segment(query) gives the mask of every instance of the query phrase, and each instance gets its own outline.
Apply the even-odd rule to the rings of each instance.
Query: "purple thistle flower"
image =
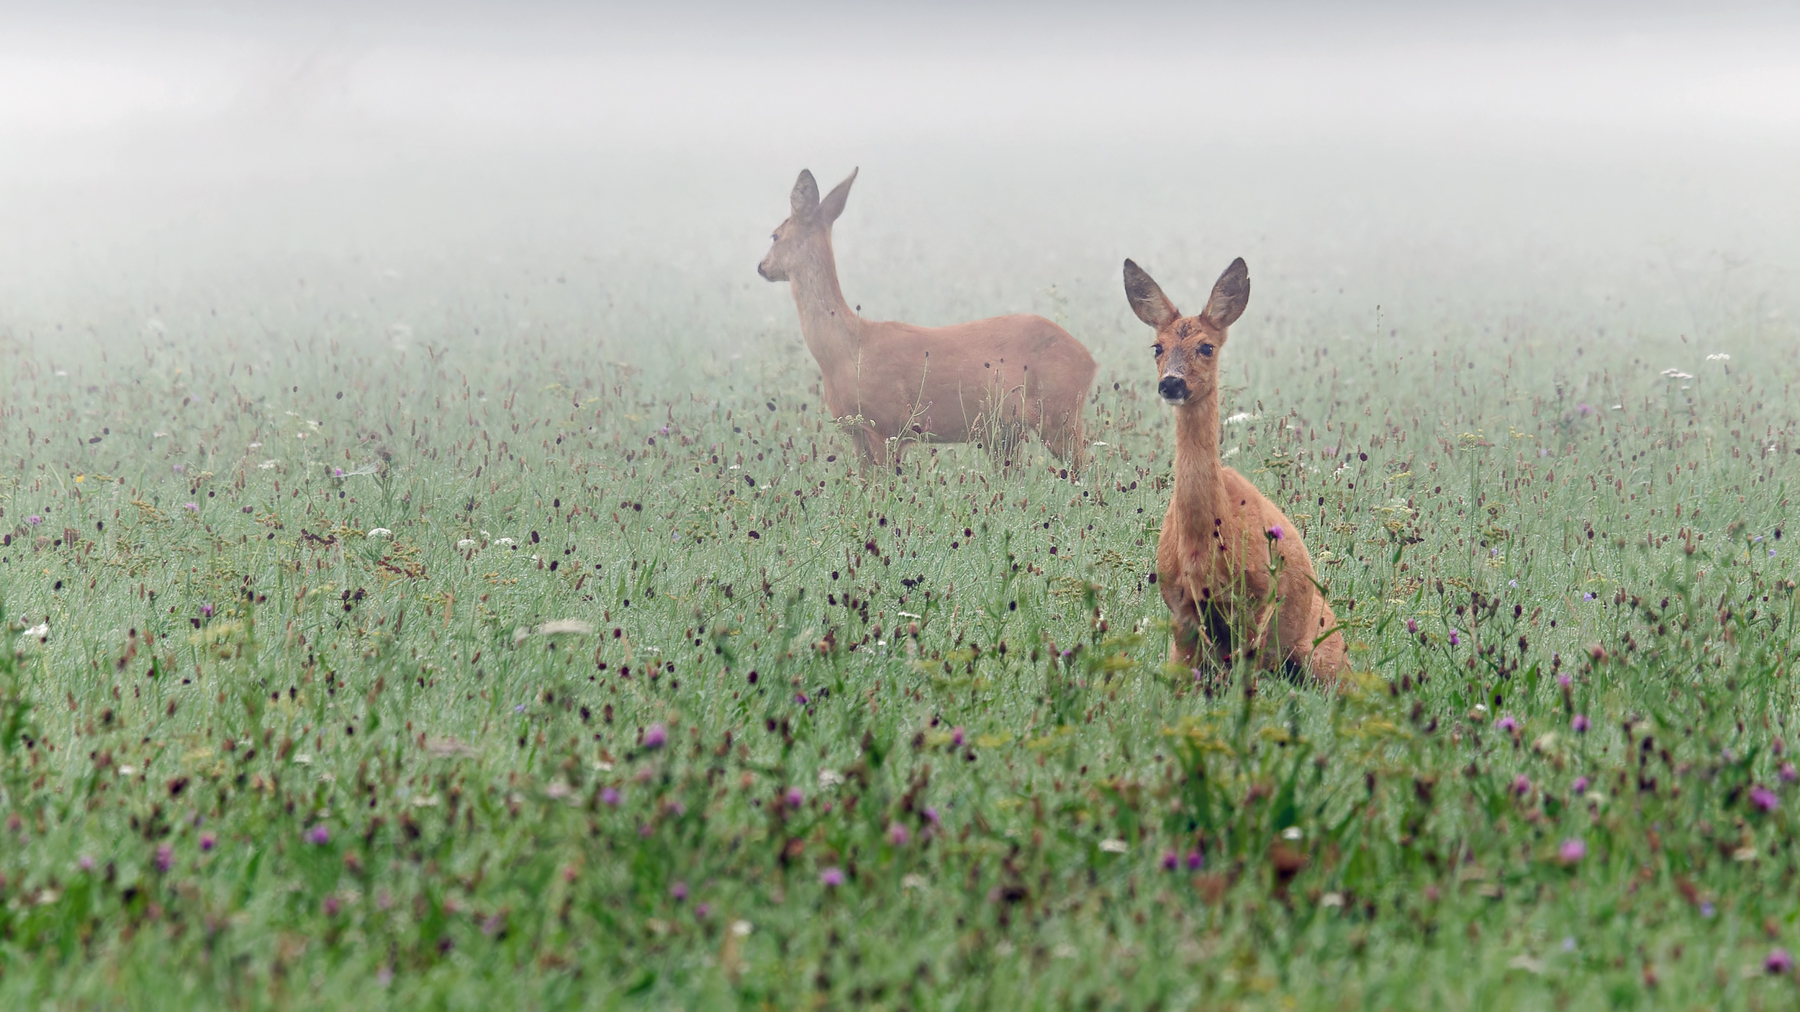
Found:
[[[609,786],[603,789],[601,793],[601,798],[602,802],[610,807],[616,807],[620,804],[621,798],[620,792],[614,787]]]
[[[679,800],[670,800],[665,802],[665,809],[671,814],[678,817],[684,815],[686,811],[686,807],[684,802]]]
[[[1763,812],[1771,812],[1779,806],[1779,798],[1774,792],[1760,785],[1756,785],[1750,789],[1749,796],[1753,805]]]
[[[213,617],[214,611],[214,605],[208,603],[202,605],[200,608],[202,615],[207,618]]]
[[[1572,677],[1566,672],[1558,675],[1557,680],[1559,687],[1566,690],[1572,687]]]
[[[1595,600],[1595,595],[1592,593],[1584,593],[1583,598],[1584,601],[1591,601]]]
[[[795,693],[795,702],[804,707],[810,703],[809,698],[803,693]]]
[[[1510,734],[1517,731],[1518,724],[1515,718],[1510,715],[1503,715],[1496,723],[1496,728],[1502,731]]]
[[[1573,784],[1573,791],[1577,794],[1585,794],[1590,786],[1590,780],[1586,775],[1577,777]]]
[[[83,854],[78,860],[78,867],[85,872],[91,872],[95,866],[95,859],[90,855]]]
[[[1532,786],[1531,782],[1528,777],[1523,774],[1518,774],[1512,783],[1511,788],[1514,793],[1521,796],[1528,794],[1531,790]]]
[[[43,523],[44,519],[41,515],[37,515],[29,515],[26,519],[28,524],[35,526]]]
[[[694,909],[694,914],[697,919],[704,919],[710,915],[710,905],[704,902],[700,902]]]
[[[889,838],[892,844],[897,847],[905,846],[909,842],[910,834],[906,827],[898,822],[894,822],[890,826],[888,832]]]
[[[334,917],[339,913],[341,908],[340,901],[336,895],[328,895],[324,900],[322,906],[324,914],[328,917]]]
[[[1449,633],[1449,642],[1452,647],[1460,645],[1460,637],[1458,632],[1456,629],[1452,628]]]
[[[1587,850],[1584,840],[1577,838],[1564,841],[1558,848],[1558,856],[1560,861],[1565,864],[1574,864],[1585,858]]]
[[[667,742],[667,730],[663,724],[657,723],[649,726],[644,733],[643,746],[649,749],[657,749],[663,747]]]
[[[1171,850],[1165,853],[1162,858],[1162,867],[1168,871],[1176,871],[1179,867],[1180,859],[1177,853]]]
[[[171,846],[165,843],[158,846],[155,852],[154,861],[154,867],[160,873],[166,873],[171,870],[173,863],[173,850]]]
[[[1782,763],[1778,771],[1778,777],[1784,783],[1791,783],[1800,778],[1800,771],[1797,771],[1794,763],[1790,761]]]
[[[670,894],[673,899],[678,902],[683,902],[688,898],[689,892],[687,884],[684,882],[678,881],[670,887]]]
[[[1282,540],[1284,533],[1283,528],[1279,525],[1274,525],[1267,529],[1266,536],[1273,541],[1278,541]]]
[[[782,799],[788,808],[795,809],[799,809],[804,802],[804,795],[800,788],[796,786],[787,789]]]
[[[824,886],[835,888],[844,884],[845,878],[843,871],[836,867],[828,867],[821,872],[820,881]]]
[[[341,467],[333,467],[333,477],[343,477],[344,473]]]
[[[941,822],[938,811],[934,807],[927,807],[923,810],[923,814],[926,820],[935,826],[941,826]]]
[[[1766,972],[1777,975],[1782,975],[1792,971],[1794,964],[1794,959],[1787,950],[1778,947],[1772,950],[1765,959],[1763,964]]]
[[[1412,618],[1408,618],[1406,621],[1406,627],[1409,634],[1416,634],[1418,631],[1418,626],[1416,620]]]
[[[1204,856],[1200,850],[1196,849],[1190,851],[1186,856],[1185,861],[1187,869],[1191,871],[1199,870],[1204,864]]]
[[[1591,726],[1589,718],[1584,714],[1576,714],[1571,721],[1571,729],[1578,734],[1584,734],[1590,730]]]
[[[210,832],[201,834],[199,842],[200,848],[203,852],[210,852],[216,845],[216,836]]]
[[[189,502],[182,505],[184,509],[197,512],[199,508],[197,504],[192,502]]]
[[[323,845],[329,843],[331,835],[328,827],[322,823],[315,825],[306,831],[304,837],[307,842],[317,845]]]
[[[965,742],[965,728],[958,726],[951,731],[951,741],[954,747],[962,747]]]

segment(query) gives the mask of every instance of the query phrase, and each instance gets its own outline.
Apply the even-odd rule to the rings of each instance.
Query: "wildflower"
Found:
[[[792,809],[799,809],[804,802],[804,795],[800,788],[796,786],[788,788],[783,797],[783,800],[786,806]]]
[[[514,714],[523,714],[526,708],[525,704],[517,704],[514,709]]]
[[[685,882],[678,881],[670,887],[670,894],[673,899],[678,902],[683,902],[688,898],[689,892],[688,887]]]
[[[323,913],[328,917],[335,917],[340,911],[341,907],[338,897],[334,895],[328,895],[324,900],[322,905]]]
[[[1576,411],[1580,416],[1585,417],[1592,414],[1594,410],[1589,404],[1584,402],[1577,404]]]
[[[665,810],[670,814],[677,817],[685,815],[686,809],[685,803],[679,800],[669,800],[664,803]]]
[[[1099,849],[1103,852],[1121,854],[1129,852],[1129,844],[1123,839],[1112,838],[1102,840],[1099,844]]]
[[[1584,714],[1576,714],[1571,721],[1571,729],[1578,734],[1583,734],[1590,730],[1591,723],[1588,717]]]
[[[1794,763],[1790,761],[1781,763],[1778,772],[1778,777],[1784,783],[1791,783],[1800,778],[1800,771],[1797,771]]]
[[[1558,858],[1564,864],[1574,864],[1585,858],[1587,849],[1584,841],[1578,838],[1574,838],[1565,841],[1558,847]]]
[[[171,466],[174,474],[181,474],[185,473],[185,464],[176,464]]]
[[[1512,579],[1514,580],[1509,580],[1509,587],[1516,589],[1518,585],[1516,579]]]
[[[696,905],[694,909],[694,914],[697,919],[704,919],[708,917],[710,913],[710,907],[708,903],[703,902]]]
[[[376,979],[378,986],[385,987],[389,986],[392,982],[394,975],[392,967],[384,964],[377,972]]]
[[[844,884],[845,878],[843,871],[836,867],[828,867],[821,872],[820,881],[824,886],[835,888]]]
[[[799,705],[804,706],[809,705],[810,701],[808,696],[803,693],[796,693],[795,700]]]
[[[1510,715],[1503,715],[1496,723],[1496,728],[1509,734],[1516,732],[1518,729],[1518,724],[1515,718]]]
[[[34,526],[42,524],[45,519],[40,515],[34,515],[36,514],[27,516],[27,523]]]
[[[1572,936],[1566,936],[1562,941],[1563,952],[1574,952],[1577,947],[1576,939]]]
[[[904,825],[894,821],[890,826],[888,832],[889,838],[892,844],[897,847],[904,846],[909,842],[910,836],[909,832]]]
[[[214,605],[208,603],[203,605],[199,608],[204,617],[211,618],[214,613]]]
[[[1774,811],[1779,805],[1779,798],[1774,792],[1760,785],[1751,787],[1749,794],[1751,802],[1755,807],[1764,812]]]
[[[1710,901],[1703,901],[1700,907],[1700,912],[1703,918],[1710,919],[1716,914],[1716,906]]]
[[[1578,795],[1586,793],[1590,785],[1590,779],[1586,776],[1579,776],[1573,783],[1573,791]]]
[[[165,843],[158,846],[155,852],[154,861],[154,866],[159,873],[166,873],[171,870],[173,863],[173,849],[170,845]]]
[[[1572,687],[1572,677],[1566,672],[1558,675],[1557,680],[1559,687],[1566,690]]]
[[[1459,631],[1453,628],[1449,631],[1449,642],[1451,646],[1458,646],[1460,643]]]
[[[951,733],[951,742],[954,747],[962,747],[965,742],[965,729],[959,726],[953,729]]]
[[[621,798],[620,792],[614,787],[609,786],[603,789],[601,793],[601,798],[602,802],[610,807],[616,807],[620,804]]]
[[[95,866],[95,859],[90,855],[83,854],[78,861],[78,866],[82,871],[87,872],[92,871]]]
[[[1162,858],[1162,867],[1168,871],[1174,871],[1178,869],[1180,861],[1179,855],[1173,851],[1166,851]]]
[[[1592,601],[1595,599],[1595,595],[1590,592],[1583,594],[1583,601]]]
[[[1778,947],[1772,950],[1764,960],[1764,968],[1768,973],[1778,975],[1786,974],[1792,970],[1794,965],[1794,960],[1787,950]]]
[[[216,836],[210,832],[201,834],[199,842],[200,848],[203,852],[210,852],[216,845]]]
[[[310,843],[317,845],[323,845],[330,842],[330,830],[323,824],[317,824],[306,831],[304,838]]]
[[[1192,871],[1199,870],[1204,864],[1204,856],[1200,850],[1196,849],[1190,851],[1186,856],[1185,863],[1188,870]]]
[[[1406,627],[1409,634],[1416,634],[1418,631],[1418,626],[1416,620],[1412,618],[1408,618],[1406,621]]]
[[[938,813],[935,807],[927,807],[923,810],[923,814],[926,820],[935,826],[941,826],[941,821]]]
[[[340,478],[344,476],[344,470],[340,467],[333,467],[332,477]]]
[[[644,746],[649,749],[657,749],[663,747],[667,741],[667,731],[663,724],[657,723],[650,726],[645,732],[643,742]]]
[[[197,504],[192,502],[184,503],[182,508],[191,511],[197,512],[199,508]]]
[[[455,545],[460,550],[474,547],[479,543],[472,539],[465,538],[459,540]]]
[[[384,539],[392,537],[392,530],[382,527],[377,527],[369,530],[366,535],[367,538],[376,539]]]
[[[1274,525],[1266,530],[1266,536],[1273,541],[1278,541],[1282,540],[1284,535],[1283,528],[1279,525]]]
[[[1529,793],[1532,787],[1531,782],[1528,777],[1523,774],[1518,774],[1512,783],[1512,789],[1515,794],[1523,796]]]

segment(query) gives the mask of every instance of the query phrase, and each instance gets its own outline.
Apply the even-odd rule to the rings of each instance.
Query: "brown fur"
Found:
[[[1231,326],[1247,306],[1250,279],[1240,258],[1222,274],[1200,316],[1183,317],[1147,273],[1128,259],[1124,265],[1127,299],[1140,319],[1155,329],[1160,395],[1176,408],[1175,488],[1159,538],[1157,561],[1160,587],[1175,626],[1170,658],[1191,666],[1203,651],[1222,665],[1243,656],[1264,669],[1309,667],[1320,680],[1333,681],[1344,660],[1344,641],[1331,608],[1317,585],[1310,557],[1294,524],[1248,480],[1221,462],[1218,390],[1219,356]],[[1273,602],[1269,603],[1271,546],[1282,561]],[[1273,627],[1279,642],[1269,650],[1268,637]],[[1278,526],[1283,536],[1273,540],[1265,533]]]
[[[910,441],[968,442],[987,430],[1002,438],[1024,425],[1036,430],[1053,453],[1078,468],[1085,450],[1081,414],[1096,367],[1086,348],[1053,322],[1034,315],[1012,315],[937,328],[864,320],[852,312],[840,290],[831,243],[831,225],[843,210],[855,171],[821,202],[811,172],[802,171],[791,196],[792,214],[773,234],[774,245],[757,270],[767,281],[790,281],[805,342],[822,369],[824,401],[835,419],[860,418],[853,432],[866,461],[885,464],[887,441],[896,439],[895,452]]]

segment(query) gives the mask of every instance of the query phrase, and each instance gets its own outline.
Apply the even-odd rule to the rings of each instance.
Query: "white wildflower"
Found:
[[[1661,375],[1666,378],[1682,380],[1690,380],[1694,378],[1693,375],[1674,368],[1662,370]]]
[[[493,540],[492,544],[496,546],[505,547],[509,547],[516,544],[515,540],[509,537],[504,537]]]
[[[460,550],[476,547],[479,543],[472,539],[465,538],[460,540],[456,543],[456,547]]]
[[[1259,416],[1240,411],[1232,415],[1225,419],[1224,424],[1235,424],[1247,421],[1256,420]]]
[[[821,769],[818,774],[817,780],[820,790],[830,789],[845,783],[844,775],[829,769]]]
[[[47,636],[49,631],[49,623],[46,621],[25,630],[23,636],[30,638],[41,638]]]
[[[280,464],[280,459],[269,459],[262,462],[258,465],[259,469],[266,470],[272,470]]]
[[[733,922],[730,929],[733,935],[739,937],[746,937],[752,933],[754,927],[749,921],[740,919]]]
[[[1129,846],[1125,840],[1113,838],[1102,840],[1099,844],[1099,848],[1102,852],[1121,854],[1126,854],[1129,850]]]
[[[1303,832],[1301,828],[1297,826],[1290,826],[1283,830],[1280,834],[1283,840],[1292,841],[1300,841],[1303,837]]]
[[[392,538],[393,532],[389,529],[382,527],[377,527],[369,530],[365,536],[369,538],[382,539]]]
[[[1344,898],[1342,894],[1337,892],[1327,892],[1320,897],[1320,905],[1323,907],[1342,907],[1344,903]]]
[[[1729,354],[1723,353],[1719,353],[1715,354],[1707,355],[1707,361],[1729,361],[1731,357]]]

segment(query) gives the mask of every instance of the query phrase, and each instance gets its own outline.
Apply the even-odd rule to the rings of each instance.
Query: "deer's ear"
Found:
[[[1250,281],[1245,261],[1241,258],[1236,258],[1215,283],[1204,314],[1206,319],[1220,328],[1228,327],[1238,319],[1246,309],[1250,290]]]
[[[1134,312],[1142,322],[1159,330],[1179,318],[1179,312],[1153,279],[1141,268],[1128,258],[1124,263],[1124,284],[1128,300]]]
[[[810,171],[802,169],[790,196],[792,214],[797,219],[803,220],[811,218],[818,208],[820,201],[818,186]]]
[[[819,205],[820,219],[827,225],[833,223],[843,212],[852,185],[857,176],[859,169],[853,169],[852,173],[829,193]]]

